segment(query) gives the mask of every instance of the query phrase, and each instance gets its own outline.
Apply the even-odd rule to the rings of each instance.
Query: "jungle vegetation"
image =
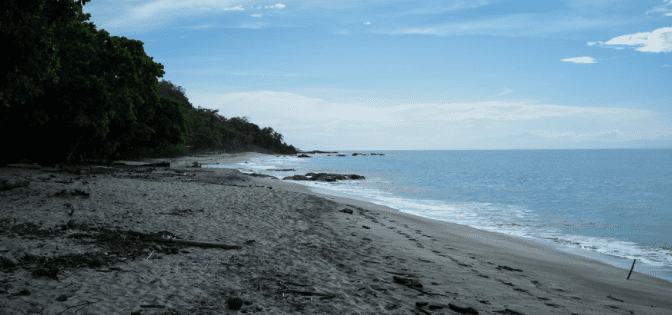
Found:
[[[189,101],[183,88],[163,80],[164,66],[145,54],[142,41],[112,35],[104,30],[97,30],[95,24],[88,21],[91,15],[82,13],[82,6],[92,0],[4,0],[0,6],[0,40],[3,44],[4,57],[0,57],[0,132],[4,152],[0,156],[0,164],[14,163],[24,159],[42,164],[77,163],[93,160],[108,164],[115,160],[182,156],[196,151],[215,150],[230,152],[250,151],[281,154],[296,154],[298,149],[283,142],[283,136],[269,127],[261,128],[244,117],[226,118],[218,115],[218,110],[195,108]]]

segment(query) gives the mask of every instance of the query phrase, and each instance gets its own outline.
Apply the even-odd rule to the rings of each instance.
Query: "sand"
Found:
[[[188,168],[194,161],[205,164],[243,161],[256,153],[188,157],[171,160],[171,167],[82,167],[80,175],[44,167],[20,165],[0,169],[0,178],[29,179],[30,185],[0,192],[0,254],[3,258],[0,271],[0,314],[234,314],[238,313],[289,314],[672,314],[672,283],[636,272],[626,279],[629,270],[618,269],[590,259],[563,253],[542,245],[468,227],[411,216],[392,209],[355,200],[311,193],[306,187],[280,180],[250,177],[229,169]],[[33,273],[43,264],[77,253],[100,256],[101,265],[60,268],[55,278]],[[124,243],[138,232],[146,234],[167,231],[183,240],[241,246],[237,249],[207,248],[159,242]],[[97,236],[114,232],[122,249],[112,249]],[[239,310],[231,310],[228,301],[236,297],[244,302]],[[127,256],[134,246],[144,247],[141,255]]]

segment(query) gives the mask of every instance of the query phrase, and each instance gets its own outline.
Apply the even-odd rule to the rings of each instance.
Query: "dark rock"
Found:
[[[314,151],[304,152],[303,153],[316,154],[323,153],[321,154],[332,153],[339,153],[337,152],[327,152],[316,150],[312,150]]]
[[[369,154],[372,156],[376,155],[380,156],[384,156],[384,154],[373,153]]]
[[[297,171],[294,169],[270,169],[267,171]]]
[[[201,163],[200,165],[199,163],[195,161],[196,162],[193,162],[191,167],[201,167]]]
[[[273,178],[275,177],[273,176],[264,174],[252,173],[245,173],[245,175],[246,175],[254,177]]]
[[[453,311],[463,314],[473,314],[477,315],[479,314],[477,310],[476,310],[471,307],[460,307],[453,304],[449,303],[449,308]]]
[[[341,210],[340,212],[349,213],[347,214],[352,214],[353,212],[353,210],[349,209],[346,208],[346,209]]]
[[[311,157],[305,154],[300,154],[302,155],[297,155],[297,157],[302,158],[309,158]]]
[[[370,227],[363,225],[361,226],[366,229],[370,229]]]
[[[227,300],[227,304],[230,310],[240,310],[243,304],[243,300],[239,298],[230,298]]]
[[[415,303],[416,307],[421,308],[428,305],[428,302],[417,302]]]
[[[301,175],[296,175],[292,176],[284,177],[283,180],[308,180],[310,179],[305,176]]]
[[[0,268],[12,268],[18,265],[18,261],[15,259],[11,257],[6,257],[0,256]]]
[[[56,298],[56,301],[63,302],[67,300],[67,296],[64,294]]]
[[[337,156],[343,157],[347,156],[343,154],[338,154]]]
[[[423,285],[419,282],[417,280],[395,276],[394,275],[393,279],[395,283],[398,283],[412,288],[421,289],[423,288]]]

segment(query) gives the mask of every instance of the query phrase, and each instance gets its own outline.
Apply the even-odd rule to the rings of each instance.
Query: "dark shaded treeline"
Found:
[[[295,154],[297,149],[283,142],[282,136],[270,127],[262,128],[244,118],[235,117],[228,119],[217,114],[217,110],[194,108],[180,87],[176,87],[169,81],[158,81],[165,73],[163,65],[146,55],[141,41],[111,35],[104,30],[97,30],[95,24],[87,21],[91,15],[82,13],[82,6],[91,0],[5,0],[0,5],[0,40],[6,53],[0,60],[0,133],[3,149],[0,155],[0,165],[26,159],[43,164],[80,163],[86,160],[97,160],[103,163],[110,163],[116,159],[134,159],[146,157],[173,157],[185,155],[196,150],[215,149],[231,152],[252,151],[267,153]]]

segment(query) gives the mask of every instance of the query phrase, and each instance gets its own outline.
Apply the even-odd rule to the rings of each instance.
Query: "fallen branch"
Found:
[[[165,238],[149,234],[142,233],[128,230],[128,234],[139,236],[148,240],[154,241],[154,242],[178,244],[206,248],[210,248],[233,249],[242,249],[242,246],[222,244],[221,243],[205,242],[194,241],[184,240],[173,238]]]
[[[211,248],[232,249],[242,249],[242,246],[230,245],[218,243],[193,241],[174,239],[166,239],[158,237],[150,237],[149,239],[156,242],[169,243],[173,243],[191,246],[206,248]]]

